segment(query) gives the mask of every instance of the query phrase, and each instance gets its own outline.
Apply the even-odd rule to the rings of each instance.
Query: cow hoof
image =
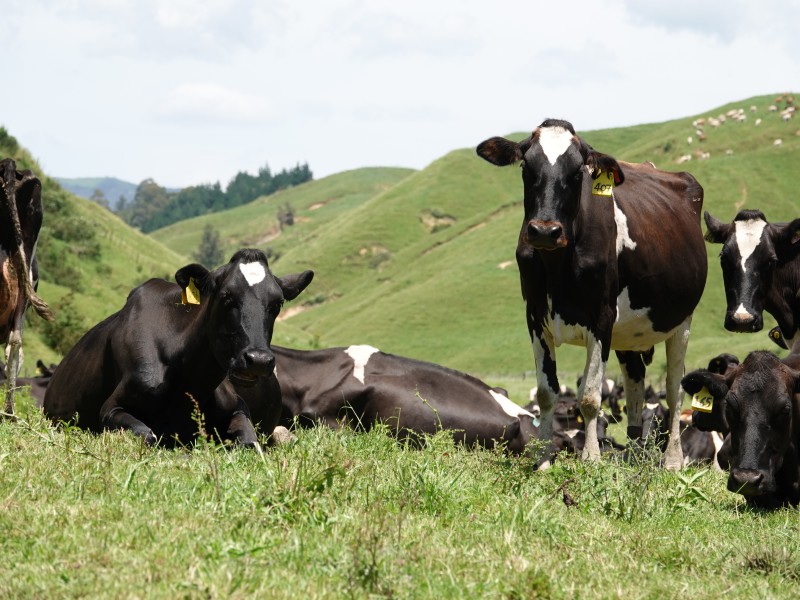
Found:
[[[284,426],[277,426],[273,431],[270,440],[273,445],[283,445],[295,442],[297,441],[297,437],[292,433]]]

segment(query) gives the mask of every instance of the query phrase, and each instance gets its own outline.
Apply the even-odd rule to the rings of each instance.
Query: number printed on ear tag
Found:
[[[692,409],[706,413],[711,413],[713,408],[713,396],[705,386],[693,396],[691,405]]]
[[[593,180],[592,187],[592,195],[611,197],[614,185],[614,178],[612,173],[608,172],[600,172],[600,173],[597,179]]]

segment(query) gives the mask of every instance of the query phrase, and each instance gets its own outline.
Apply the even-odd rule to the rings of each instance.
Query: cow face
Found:
[[[285,300],[292,300],[311,282],[314,272],[308,271],[282,278],[276,277],[270,272],[265,255],[259,250],[244,249],[237,252],[228,264],[210,272],[198,264],[186,266],[176,273],[176,280],[185,291],[192,280],[199,291],[201,304],[207,301],[207,310],[204,327],[211,351],[218,364],[236,385],[254,385],[259,378],[274,373],[275,358],[270,347],[275,320]]]
[[[625,181],[622,171],[616,160],[606,155],[598,153],[576,135],[572,125],[566,121],[547,119],[535,130],[530,137],[518,143],[499,137],[491,138],[481,143],[477,148],[477,154],[492,164],[503,166],[521,161],[524,192],[525,218],[520,236],[518,251],[521,255],[528,255],[535,250],[554,250],[567,247],[573,238],[573,225],[579,209],[582,197],[590,194],[590,181],[600,176],[601,172],[612,173],[617,186]]]
[[[778,488],[778,476],[792,443],[792,431],[796,414],[795,394],[800,390],[800,373],[790,368],[770,352],[759,351],[750,353],[742,364],[732,369],[724,376],[702,371],[691,372],[681,382],[686,391],[693,394],[705,386],[714,397],[714,408],[723,410],[726,424],[730,431],[730,469],[728,489],[745,496],[755,504],[769,505]]]
[[[731,224],[722,223],[707,212],[704,216],[708,229],[706,241],[722,244],[720,259],[723,275],[727,304],[724,327],[735,332],[754,332],[763,329],[763,310],[776,268],[781,256],[787,253],[792,245],[799,241],[800,218],[788,224],[769,224],[760,210],[744,210],[739,212]]]

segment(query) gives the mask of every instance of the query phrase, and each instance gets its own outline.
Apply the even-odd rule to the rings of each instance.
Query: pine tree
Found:
[[[197,250],[192,257],[199,263],[210,269],[216,268],[224,261],[224,255],[220,240],[219,232],[209,223],[204,228],[202,238]]]

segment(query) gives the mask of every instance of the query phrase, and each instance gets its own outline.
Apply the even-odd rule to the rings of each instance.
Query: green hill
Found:
[[[521,390],[530,386],[533,367],[518,280],[514,251],[522,215],[520,175],[516,168],[499,169],[480,160],[470,148],[451,152],[419,172],[408,175],[384,191],[316,209],[315,202],[324,195],[312,187],[332,185],[341,178],[365,174],[357,171],[301,186],[261,204],[179,223],[154,235],[157,240],[184,254],[197,245],[203,226],[210,221],[220,228],[229,251],[241,245],[271,246],[281,251],[273,266],[278,273],[313,267],[318,274],[307,293],[305,310],[285,321],[308,334],[310,342],[325,346],[367,342],[386,350],[463,369]],[[775,96],[764,96],[740,101],[697,115],[662,123],[579,133],[599,150],[628,161],[652,160],[660,169],[691,171],[705,188],[705,208],[722,220],[730,220],[741,207],[761,208],[773,222],[798,217],[793,179],[800,161],[800,142],[797,121],[783,122],[777,113],[767,111]],[[717,247],[708,245],[709,277],[704,297],[695,315],[687,366],[703,366],[710,356],[724,350],[743,354],[754,348],[770,347],[765,334],[739,335],[726,332],[722,326],[725,305]],[[559,370],[563,381],[571,385],[582,368],[584,349],[561,346],[559,350]],[[299,223],[272,240],[267,230],[276,231],[275,207],[286,201],[297,202]],[[740,108],[745,109],[745,122],[728,119],[717,128],[705,125],[705,141],[699,142],[693,121]],[[663,349],[658,348],[650,376],[660,380],[664,369]],[[676,163],[683,154],[708,152],[708,159]],[[620,373],[613,359],[608,365],[611,376]],[[531,130],[547,115],[532,117]],[[782,146],[772,145],[780,137]]]
[[[5,129],[0,128],[0,156],[14,158],[18,169],[32,169],[41,180],[43,188],[44,220],[37,251],[41,277],[39,292],[55,311],[62,338],[62,346],[67,345],[91,326],[121,307],[132,287],[152,277],[172,277],[175,271],[186,263],[185,258],[128,226],[106,209],[66,191],[53,179],[44,174],[35,160]],[[36,360],[58,361],[62,353],[52,347],[54,334],[47,335],[47,325],[30,311],[25,329],[23,346],[26,358],[22,374],[32,374]]]

